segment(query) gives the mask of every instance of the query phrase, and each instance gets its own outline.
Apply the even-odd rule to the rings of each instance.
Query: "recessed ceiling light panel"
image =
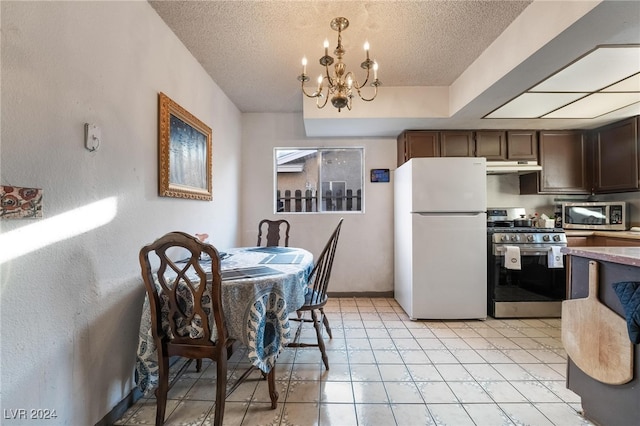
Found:
[[[483,118],[581,118],[588,119],[595,118],[640,102],[640,45],[619,45],[614,46],[600,46],[529,90],[489,114]]]
[[[640,91],[633,93],[595,93],[557,110],[550,113],[541,118],[580,118],[591,119],[621,108],[640,102]]]
[[[600,92],[640,92],[640,72],[626,79],[604,89]]]
[[[614,83],[640,72],[640,47],[616,47],[598,48],[547,79],[530,90],[532,92],[596,92]]]
[[[525,93],[486,116],[485,118],[537,118],[552,110],[556,109],[587,95],[589,93]]]

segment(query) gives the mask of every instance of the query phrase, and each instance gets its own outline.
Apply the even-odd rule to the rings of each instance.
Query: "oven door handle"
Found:
[[[520,248],[520,254],[526,256],[547,255],[551,250],[551,246],[546,247],[530,248]],[[503,246],[494,246],[494,252],[496,256],[503,256],[507,249]],[[565,246],[560,246],[563,247]]]

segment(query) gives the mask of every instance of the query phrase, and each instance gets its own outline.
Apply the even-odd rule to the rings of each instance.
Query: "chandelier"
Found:
[[[338,31],[338,43],[334,53],[338,59],[331,72],[329,66],[334,64],[334,58],[328,55],[329,42],[325,38],[324,45],[325,53],[319,60],[320,65],[324,66],[325,70],[324,75],[320,75],[317,80],[318,85],[316,91],[310,94],[305,89],[305,85],[310,79],[306,72],[307,59],[303,56],[302,63],[303,69],[302,74],[298,76],[304,95],[311,98],[316,98],[316,104],[318,108],[324,108],[330,96],[332,105],[340,111],[345,107],[350,110],[355,91],[361,99],[368,102],[373,100],[377,95],[378,87],[382,84],[377,77],[378,63],[369,59],[369,43],[365,41],[364,48],[367,58],[359,65],[367,71],[364,82],[360,85],[351,71],[346,72],[346,66],[343,62],[343,56],[346,52],[342,45],[342,39],[341,32],[349,26],[349,21],[343,17],[337,17],[331,21],[330,26],[333,30]],[[369,98],[362,96],[361,89],[369,82],[371,68],[373,71],[373,80],[370,84],[374,89],[373,97]]]

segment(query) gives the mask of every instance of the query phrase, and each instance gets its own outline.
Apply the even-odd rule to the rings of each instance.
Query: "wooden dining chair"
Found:
[[[156,346],[159,371],[159,382],[156,391],[156,425],[163,425],[168,391],[195,358],[199,371],[202,359],[207,358],[216,363],[216,394],[214,425],[222,426],[227,390],[227,363],[234,341],[228,334],[222,304],[220,261],[218,251],[211,245],[202,242],[197,238],[182,232],[170,232],[140,250],[139,259],[150,307],[152,335]],[[169,359],[175,355],[189,359],[169,384]],[[200,262],[202,253],[209,256],[211,264],[211,273],[206,272]],[[251,371],[247,371],[228,392],[232,391]]]
[[[257,246],[261,246],[264,230],[266,227],[266,233],[265,242],[267,247],[280,245],[281,231],[284,231],[284,247],[288,247],[289,243],[289,239],[290,223],[286,220],[274,220],[263,219],[259,223]]]
[[[327,290],[329,283],[339,236],[343,221],[342,217],[339,222],[315,263],[314,267],[309,277],[308,281],[309,285],[307,289],[304,305],[297,310],[297,316],[289,318],[290,321],[297,321],[301,323],[297,330],[292,342],[287,345],[290,347],[318,347],[321,353],[321,356],[326,369],[329,370],[329,364],[324,342],[322,335],[322,325],[326,328],[327,333],[331,339],[332,334],[328,319],[324,311],[324,307],[328,301]],[[303,322],[312,322],[314,326],[318,343],[310,343],[300,342],[300,336]],[[304,313],[310,311],[311,319],[304,317]]]

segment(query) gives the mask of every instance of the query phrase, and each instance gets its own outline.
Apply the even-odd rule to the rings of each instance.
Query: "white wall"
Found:
[[[396,163],[396,139],[355,138],[345,139],[306,138],[304,131],[302,114],[243,114],[242,127],[242,166],[243,170],[241,227],[243,231],[240,242],[246,245],[255,245],[257,237],[257,224],[263,218],[286,218],[291,224],[290,246],[304,247],[318,255],[341,217],[345,219],[342,227],[329,292],[365,292],[374,293],[393,291],[393,183],[370,183],[369,170],[373,168],[388,168],[394,170]],[[274,182],[273,151],[275,147],[365,147],[365,162],[364,213],[344,213],[302,214],[288,213],[274,214]]]
[[[1,29],[1,184],[44,188],[44,219],[0,221],[0,258],[4,259],[0,265],[1,351],[1,409],[37,408],[57,410],[57,420],[48,424],[93,425],[132,390],[135,350],[143,292],[137,260],[139,247],[170,230],[209,233],[211,242],[220,247],[255,244],[258,220],[273,215],[273,148],[284,146],[365,146],[365,168],[396,168],[396,139],[311,139],[304,136],[302,114],[240,114],[146,2],[0,2],[0,7]],[[346,214],[330,290],[342,292],[387,292],[393,290],[393,185],[366,181],[364,214]],[[157,197],[157,94],[161,90],[213,129],[213,203]],[[319,252],[341,215],[284,215],[293,225],[291,244]],[[512,178],[489,178],[489,205],[537,207],[552,204],[546,196],[518,196]],[[99,152],[90,153],[83,148],[83,126],[86,121],[100,125],[103,139]],[[636,192],[634,212],[640,203]],[[2,424],[21,424],[5,419]],[[60,221],[71,215],[71,222]]]
[[[139,321],[144,292],[137,259],[140,247],[169,231],[208,232],[214,244],[224,247],[237,245],[240,171],[241,114],[146,2],[1,2],[2,129],[1,184],[44,188],[44,219],[0,221],[0,257],[13,258],[1,264],[1,409],[56,409],[57,420],[40,424],[94,425],[131,391]],[[213,129],[213,202],[157,197],[157,95],[161,90]],[[83,146],[83,126],[86,121],[100,125],[103,139],[99,151],[90,154]],[[25,424],[2,418],[1,424]],[[92,212],[81,209],[99,203]],[[59,221],[72,214],[70,222]]]
[[[519,176],[516,174],[506,174],[502,175],[487,175],[487,207],[520,207],[524,208],[528,216],[537,213],[540,215],[545,214],[550,217],[553,217],[554,209],[554,198],[557,196],[549,195],[520,195]]]

